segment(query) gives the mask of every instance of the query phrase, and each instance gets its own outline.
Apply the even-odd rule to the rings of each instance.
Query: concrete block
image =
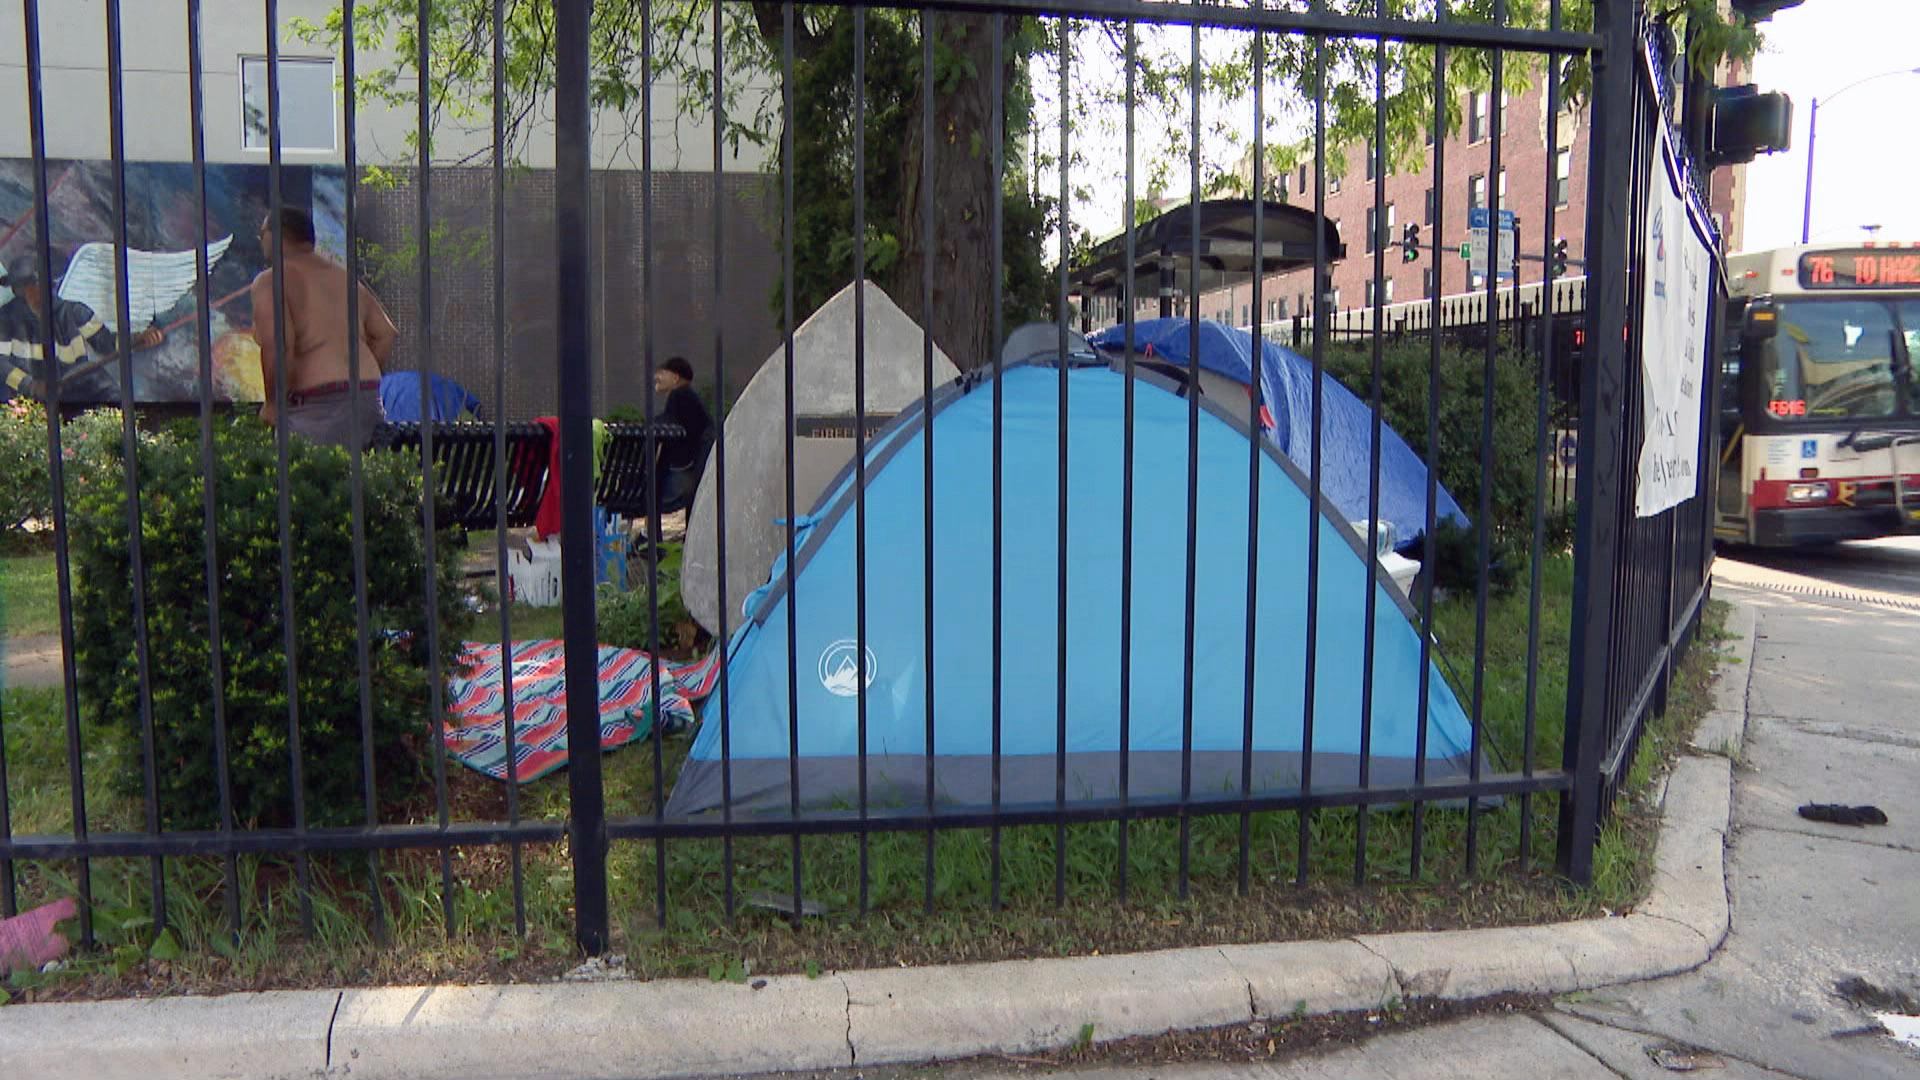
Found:
[[[1356,940],[1391,965],[1402,997],[1467,1000],[1505,992],[1559,994],[1578,987],[1572,963],[1555,945],[1560,927],[1549,925],[1462,931],[1409,933],[1362,936]]]
[[[1653,880],[1648,898],[1636,909],[1638,914],[1675,921],[1699,934],[1711,948],[1717,948],[1729,928],[1729,908],[1725,880],[1725,836],[1731,813],[1730,762],[1716,757],[1690,757],[1678,762],[1669,784],[1666,811],[1654,856]]]
[[[1553,948],[1573,967],[1578,988],[1586,989],[1656,978],[1691,970],[1705,963],[1711,954],[1706,939],[1689,927],[1664,918],[1635,914],[1617,918],[1578,921],[1553,925]]]
[[[1731,761],[1711,754],[1679,757],[1671,772],[1662,803],[1661,840],[1676,830],[1702,829],[1725,835],[1731,816]]]
[[[1303,1007],[1311,1015],[1371,1009],[1400,994],[1391,965],[1355,941],[1321,941],[1224,946],[1220,950],[1251,990],[1254,1014],[1263,1019],[1285,1018]]]
[[[1072,1044],[1089,1024],[1096,1042],[1249,1021],[1252,1015],[1247,982],[1217,949],[1188,949],[1120,956],[1026,961],[916,969],[884,969],[844,974],[849,997],[850,1036],[856,1065],[951,1060],[990,1052],[1023,1053]]]
[[[0,1009],[0,1076],[52,1080],[203,1080],[231,1077],[259,1080],[315,1076],[326,1067],[328,1028],[340,995],[334,991],[284,992],[91,1003],[18,1005]]]
[[[673,1076],[739,1074],[849,1066],[845,988],[839,979],[786,976],[765,979],[763,987],[689,980],[637,983],[405,988],[348,991],[344,996],[332,1037],[332,1064],[357,1078],[446,1078],[489,1080],[620,1078],[638,1080]]]

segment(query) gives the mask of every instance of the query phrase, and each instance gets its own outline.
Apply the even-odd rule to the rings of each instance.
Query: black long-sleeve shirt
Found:
[[[704,403],[691,387],[683,386],[670,392],[661,411],[660,420],[681,426],[686,433],[684,438],[663,442],[659,452],[659,463],[662,468],[678,471],[703,468],[705,454],[713,425]]]
[[[31,382],[47,379],[45,362],[45,333],[39,317],[24,299],[17,296],[0,307],[0,367],[5,367],[4,384],[16,394],[28,393]],[[104,354],[111,354],[118,349],[118,338],[86,304],[49,296],[48,303],[53,325],[55,354],[64,370],[88,358],[90,348]]]

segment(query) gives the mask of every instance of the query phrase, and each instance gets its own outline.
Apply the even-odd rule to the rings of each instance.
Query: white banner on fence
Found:
[[[1652,156],[1646,233],[1642,349],[1644,431],[1635,504],[1637,517],[1649,517],[1693,498],[1698,492],[1701,409],[1713,269],[1711,251],[1689,207],[1689,199],[1663,125],[1659,126],[1659,151]]]

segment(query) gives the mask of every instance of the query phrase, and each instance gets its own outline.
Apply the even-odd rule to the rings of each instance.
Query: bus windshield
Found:
[[[1903,414],[1901,377],[1902,347],[1918,343],[1912,337],[1902,340],[1900,322],[1920,328],[1920,301],[1888,302],[1860,299],[1787,300],[1778,304],[1778,335],[1759,350],[1759,369],[1764,397],[1762,405],[1775,419],[1827,421],[1895,417]],[[1895,308],[1902,308],[1904,319],[1896,319]]]

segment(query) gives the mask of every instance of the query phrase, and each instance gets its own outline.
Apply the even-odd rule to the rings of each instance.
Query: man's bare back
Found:
[[[254,336],[261,349],[261,361],[270,385],[274,375],[276,333],[285,337],[288,390],[293,393],[347,381],[351,378],[349,329],[346,322],[348,278],[345,269],[312,249],[295,250],[292,244],[283,249],[285,322],[273,319],[274,270],[268,269],[257,276],[251,288],[255,317]],[[375,293],[363,283],[358,286],[358,343],[360,350],[359,377],[363,380],[378,380],[398,333]]]
[[[283,268],[279,289],[282,303],[276,318],[276,274],[270,269],[258,275],[250,288],[254,317],[253,336],[260,349],[265,397],[260,416],[270,424],[281,423],[276,348],[284,352],[288,430],[320,443],[364,447],[374,427],[384,418],[377,389],[398,333],[375,293],[363,284],[358,285],[357,326],[347,325],[349,280],[345,269],[315,251],[312,221],[302,210],[282,209],[280,237]],[[263,250],[272,251],[272,220],[262,224],[260,239]],[[357,374],[360,386],[350,385]]]

